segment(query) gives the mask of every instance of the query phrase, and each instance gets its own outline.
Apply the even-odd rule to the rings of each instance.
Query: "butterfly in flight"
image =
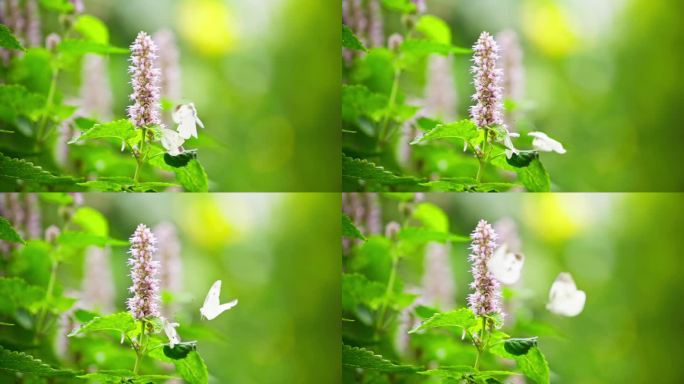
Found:
[[[215,318],[225,311],[233,307],[238,304],[238,300],[236,299],[224,304],[220,304],[220,299],[219,299],[221,288],[221,280],[217,280],[211,287],[205,299],[203,306],[200,308],[200,312],[203,318],[210,320]]]

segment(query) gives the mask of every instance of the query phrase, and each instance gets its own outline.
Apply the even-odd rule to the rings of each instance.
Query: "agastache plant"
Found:
[[[468,296],[468,300],[469,306],[474,313],[479,316],[489,316],[497,314],[501,314],[500,302],[501,298],[500,285],[493,275],[488,269],[487,265],[493,254],[496,247],[496,243],[497,235],[490,224],[484,220],[480,220],[477,226],[470,236],[472,241],[470,248],[471,252],[469,258],[472,265],[471,270],[473,277],[473,281],[469,287],[475,291]]]
[[[134,295],[127,302],[128,309],[135,318],[139,320],[149,318],[160,316],[159,307],[160,300],[159,291],[159,282],[158,278],[159,262],[152,259],[157,251],[157,239],[147,226],[140,224],[136,229],[130,239],[131,246],[129,252],[130,256],[128,263],[131,268],[130,274],[132,281],[132,285],[128,290]]]
[[[497,44],[493,37],[487,32],[482,32],[479,38],[473,47],[474,55],[472,60],[473,64],[471,70],[474,76],[475,93],[472,97],[476,104],[470,108],[470,112],[472,119],[480,129],[484,129],[497,125],[503,125],[502,83],[503,73],[501,69],[497,67],[497,61],[499,58],[499,49]]]

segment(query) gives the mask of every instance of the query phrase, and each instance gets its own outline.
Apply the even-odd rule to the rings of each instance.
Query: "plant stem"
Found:
[[[134,184],[138,184],[139,179],[140,171],[145,160],[145,154],[144,154],[147,132],[146,128],[144,127],[140,129],[142,129],[142,136],[139,153],[136,157],[136,168],[134,176]]]
[[[482,146],[481,153],[476,155],[478,159],[479,166],[478,167],[478,171],[476,176],[476,180],[478,184],[481,182],[482,177],[487,161],[488,156],[487,151],[487,146],[489,138],[489,131],[487,127],[484,127],[484,138]]]
[[[54,289],[55,284],[58,265],[58,261],[53,261],[52,264],[51,271],[45,297],[44,302],[41,308],[36,324],[34,339],[37,341],[39,337],[41,337],[43,333],[43,328],[46,316],[47,316],[47,306],[52,296]]]
[[[474,343],[476,347],[477,351],[476,362],[475,360],[474,369],[478,373],[482,354],[486,349],[486,343],[483,343],[484,339],[485,341],[486,325],[487,319],[484,317],[482,317],[482,330],[479,337],[479,341]]]
[[[59,68],[53,68],[52,72],[52,76],[47,98],[44,112],[39,125],[38,130],[36,137],[37,141],[36,143],[39,149],[41,148],[45,139],[44,134],[47,124],[48,118],[53,106],[59,72]]]
[[[140,364],[144,355],[148,339],[145,339],[146,333],[146,329],[147,329],[145,320],[141,320],[141,330],[140,341],[136,349],[134,345],[134,349],[136,353],[136,358],[134,367],[133,372],[136,375],[138,375]],[[143,340],[146,340],[145,345],[143,345]]]
[[[379,133],[378,137],[380,146],[384,146],[386,139],[387,129],[392,111],[396,102],[398,91],[399,81],[401,73],[401,68],[395,67],[394,77],[390,93],[387,109],[385,112],[384,116]]]
[[[379,330],[383,327],[384,323],[384,319],[389,299],[390,296],[394,289],[394,285],[396,277],[396,272],[398,263],[398,259],[397,254],[393,253],[392,267],[390,273],[386,290],[382,305],[376,321],[376,329]]]

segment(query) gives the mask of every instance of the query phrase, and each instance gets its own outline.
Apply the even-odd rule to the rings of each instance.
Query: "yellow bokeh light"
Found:
[[[586,208],[581,201],[575,201],[565,196],[561,196],[550,194],[544,194],[542,195],[533,195],[534,198],[526,199],[524,207],[525,216],[532,219],[528,221],[530,226],[534,228],[536,233],[547,241],[556,242],[562,242],[574,236],[582,227],[582,214]]]
[[[208,55],[222,55],[235,49],[237,42],[237,30],[234,18],[232,12],[224,2],[219,0],[183,0],[178,9],[178,15],[180,31],[181,36],[190,43],[203,54]]]
[[[572,27],[568,19],[566,11],[557,4],[549,1],[527,0],[523,9],[523,30],[528,39],[546,54],[551,56],[560,57],[567,55],[575,51],[578,46],[578,38]]]
[[[184,232],[188,234],[196,243],[204,247],[212,249],[220,248],[235,241],[240,235],[239,230],[226,219],[216,200],[209,195],[201,196],[197,195],[195,198],[183,200],[181,214],[182,220],[178,220]]]

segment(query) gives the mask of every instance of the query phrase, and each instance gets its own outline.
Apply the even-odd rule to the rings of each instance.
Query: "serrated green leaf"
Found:
[[[109,41],[109,32],[107,26],[101,20],[94,16],[88,15],[79,15],[73,25],[73,29],[80,34],[84,39],[104,45],[108,45]]]
[[[125,48],[116,47],[94,41],[75,39],[66,39],[58,45],[57,49],[60,53],[70,55],[82,55],[91,53],[104,55],[111,54],[125,54],[129,53],[129,50]]]
[[[384,298],[386,291],[386,286],[378,282],[369,280],[364,276],[360,274],[343,274],[342,279],[342,309],[352,311],[356,309],[358,305],[364,305],[373,310],[378,309]]]
[[[22,159],[17,159],[8,157],[0,153],[0,179],[21,180],[28,183],[51,184],[71,184],[75,181],[71,177],[63,176],[57,176],[52,174],[40,167],[36,166],[32,163]]]
[[[404,372],[408,373],[415,372],[419,369],[409,365],[396,364],[371,351],[364,348],[348,346],[343,344],[342,349],[342,364],[347,367],[369,369],[385,372],[393,372],[397,373]]]
[[[20,243],[24,244],[25,242],[21,236],[17,232],[9,221],[5,217],[0,216],[0,240],[3,240],[11,242]]]
[[[407,242],[419,244],[430,242],[445,242],[449,241],[458,242],[467,242],[471,240],[468,237],[452,234],[448,232],[444,232],[422,227],[403,227],[397,235],[397,239]]]
[[[7,49],[24,50],[24,48],[19,41],[13,34],[11,30],[4,24],[0,24],[0,46]]]
[[[115,332],[119,334],[122,341],[125,335],[136,330],[137,326],[136,322],[132,315],[128,312],[119,312],[111,315],[100,317],[96,317],[76,329],[73,330],[66,336],[71,337],[79,335],[88,334],[94,332],[103,332],[101,331]]]
[[[186,358],[180,359],[173,359],[165,356],[161,348],[158,348],[150,351],[149,356],[160,361],[174,364],[179,375],[186,381],[192,384],[208,384],[208,372],[207,367],[203,360],[197,351],[191,351]]]
[[[62,245],[77,248],[83,248],[89,246],[128,246],[128,241],[113,239],[106,236],[102,236],[94,233],[75,231],[66,231],[59,234],[57,241]]]
[[[30,92],[24,87],[20,85],[13,84],[9,85],[0,85],[0,120],[8,122],[14,122],[18,116],[23,115],[28,117],[32,120],[36,120],[39,113],[43,108],[45,104],[45,98],[41,95]]]
[[[0,313],[9,315],[13,315],[16,310],[20,308],[25,308],[31,312],[35,312],[45,297],[45,290],[39,287],[31,285],[22,279],[15,277],[8,278],[4,277],[0,277],[0,302]]]
[[[342,236],[345,237],[355,238],[365,240],[365,238],[358,228],[354,224],[352,221],[346,214],[342,214]]]
[[[184,167],[174,167],[165,163],[162,156],[157,156],[150,159],[150,164],[166,171],[170,171],[175,173],[177,182],[188,192],[208,192],[209,187],[208,182],[208,177],[203,167],[197,159],[192,159]]]
[[[165,382],[174,378],[173,376],[163,375],[137,375],[128,370],[103,370],[82,375],[76,377],[87,380],[91,382],[104,383],[120,383],[141,384],[145,384],[155,382]]]
[[[428,376],[433,376],[448,379],[462,380],[465,379],[469,382],[482,383],[491,383],[487,380],[500,376],[507,376],[516,375],[516,372],[492,370],[488,371],[475,371],[472,366],[441,366],[440,368],[417,372],[420,374]]]
[[[465,119],[457,122],[446,124],[439,124],[434,128],[411,142],[412,145],[428,142],[440,139],[451,139],[456,138],[466,142],[468,142],[478,137],[479,133],[476,125],[471,120]]]
[[[413,333],[436,328],[442,328],[446,327],[449,328],[456,327],[464,329],[467,329],[474,326],[478,323],[476,316],[469,308],[462,308],[451,311],[439,313],[436,314],[417,326],[408,333]]]
[[[134,138],[138,133],[134,125],[127,119],[121,119],[109,123],[101,124],[96,124],[89,129],[85,131],[78,137],[71,140],[69,144],[87,140],[107,138],[111,138],[119,140],[121,142]]]
[[[40,5],[44,8],[48,10],[63,13],[67,13],[75,11],[74,5],[70,1],[66,0],[40,0]]]
[[[353,32],[350,28],[343,24],[342,27],[342,46],[346,48],[364,51],[367,51],[366,47],[363,44]]]
[[[442,19],[433,15],[422,15],[417,21],[415,28],[415,30],[422,33],[427,39],[441,44],[450,45],[451,43],[451,30],[448,24]]]
[[[77,209],[71,219],[72,223],[79,225],[84,231],[95,234],[102,237],[107,237],[109,232],[108,221],[99,211],[89,207],[82,207]]]
[[[537,336],[530,338],[512,338],[504,340],[504,349],[509,353],[517,356],[526,354],[533,347],[537,346],[538,340]]]
[[[416,179],[412,177],[402,176],[398,176],[367,160],[363,159],[357,159],[346,156],[343,156],[342,167],[342,173],[344,177],[376,182],[387,185],[392,185],[405,184],[412,185],[417,183]]]
[[[550,381],[550,376],[548,364],[545,358],[537,346],[531,346],[525,354],[521,355],[514,355],[505,350],[504,343],[499,343],[490,348],[490,352],[498,356],[515,360],[518,365],[518,367],[523,374],[538,384],[548,384]]]
[[[383,6],[388,9],[404,13],[411,13],[416,11],[416,5],[410,0],[382,0]]]
[[[68,370],[57,369],[50,366],[37,359],[32,356],[22,352],[8,350],[1,346],[0,347],[0,370],[3,370],[31,374],[43,377],[71,377],[75,376],[75,372]]]
[[[533,192],[550,192],[550,177],[538,158],[531,161],[527,167],[516,169],[521,182],[528,191]]]
[[[355,123],[359,117],[364,116],[368,117],[373,121],[378,122],[384,117],[388,103],[388,97],[382,94],[376,93],[371,91],[363,85],[342,85],[342,117],[344,121]]]

